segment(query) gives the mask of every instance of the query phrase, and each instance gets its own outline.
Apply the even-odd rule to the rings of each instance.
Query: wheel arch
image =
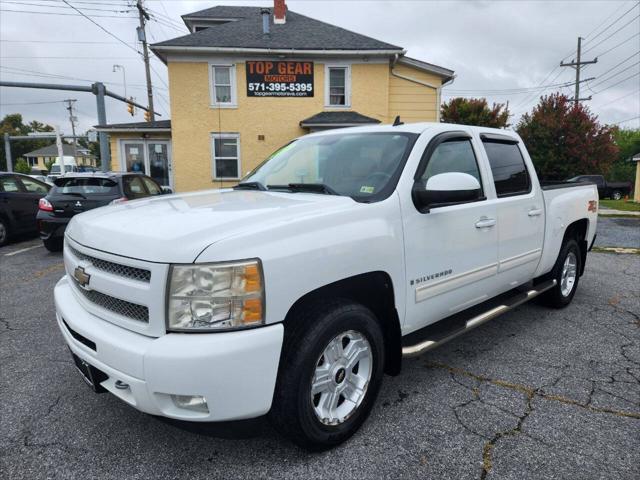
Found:
[[[586,218],[582,218],[568,225],[565,231],[562,246],[569,239],[575,239],[580,247],[581,265],[579,273],[581,277],[584,273],[587,254],[589,247],[587,240],[587,234],[589,226],[589,220]]]
[[[345,278],[318,288],[307,293],[295,301],[287,313],[284,320],[285,336],[289,326],[294,322],[298,312],[310,305],[328,298],[344,298],[364,305],[374,313],[382,328],[385,342],[385,373],[392,375],[399,374],[401,367],[401,333],[400,322],[395,303],[394,289],[392,280],[389,274],[383,271],[373,271]]]

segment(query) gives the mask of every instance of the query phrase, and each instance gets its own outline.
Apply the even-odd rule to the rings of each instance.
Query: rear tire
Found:
[[[63,240],[60,238],[50,238],[42,241],[46,249],[51,252],[58,252],[62,251],[63,247]]]
[[[8,241],[10,236],[10,233],[9,228],[7,222],[2,219],[0,219],[0,247],[5,245]]]
[[[575,239],[569,239],[563,244],[558,258],[550,275],[550,279],[555,279],[558,284],[540,296],[541,303],[552,308],[563,308],[570,304],[577,289],[580,277],[581,265],[581,254],[579,245]]]
[[[375,315],[364,306],[345,300],[336,300],[308,306],[301,314],[294,317],[287,326],[273,403],[269,416],[274,427],[295,443],[308,450],[324,450],[342,443],[355,433],[369,415],[380,387],[384,369],[385,353],[383,333]]]

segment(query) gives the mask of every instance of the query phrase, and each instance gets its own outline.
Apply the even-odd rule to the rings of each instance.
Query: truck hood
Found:
[[[262,229],[308,217],[321,212],[325,215],[332,210],[339,211],[353,207],[358,204],[349,197],[302,193],[267,192],[239,190],[211,190],[178,195],[170,195],[139,200],[103,207],[75,216],[68,226],[66,234],[75,241],[85,246],[107,252],[132,258],[163,263],[191,263],[208,246],[231,236],[250,233],[252,229]]]

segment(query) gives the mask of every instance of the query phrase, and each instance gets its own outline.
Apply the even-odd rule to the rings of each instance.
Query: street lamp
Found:
[[[124,95],[125,98],[129,98],[127,97],[127,93],[126,78],[125,67],[122,65],[115,64],[114,66],[113,64],[113,72],[115,72],[119,70],[121,70],[123,75]]]

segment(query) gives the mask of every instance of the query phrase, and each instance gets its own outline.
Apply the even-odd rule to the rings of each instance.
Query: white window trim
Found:
[[[342,109],[351,108],[351,64],[336,63],[334,64],[325,64],[324,79],[324,105],[326,108],[337,109]],[[330,102],[329,79],[329,71],[333,68],[339,68],[346,69],[345,80],[345,105],[331,105]]]
[[[230,63],[209,62],[208,66],[209,72],[210,108],[237,108],[237,92],[236,69],[236,64]],[[214,67],[230,67],[231,95],[231,102],[216,102],[215,90],[214,85],[215,76],[213,72]]]
[[[211,168],[212,180],[216,181],[223,180],[238,180],[242,178],[241,161],[241,156],[240,133],[211,133]],[[237,167],[238,177],[217,177],[216,166],[215,148],[214,143],[218,139],[237,139]],[[231,159],[234,157],[218,157],[221,159]]]

